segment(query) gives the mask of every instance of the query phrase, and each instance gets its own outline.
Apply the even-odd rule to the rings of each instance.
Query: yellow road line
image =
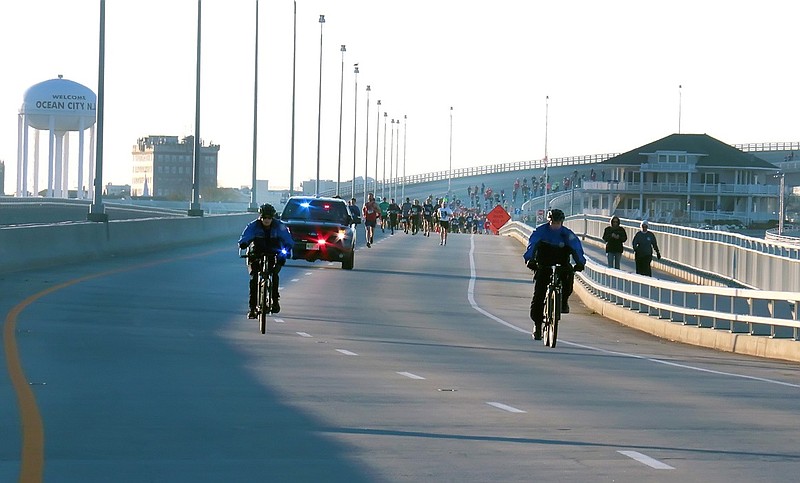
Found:
[[[34,302],[47,295],[72,285],[92,279],[151,266],[171,261],[199,257],[225,250],[221,249],[191,255],[155,261],[89,275],[71,280],[51,287],[28,297],[11,309],[7,315],[4,325],[3,335],[5,358],[12,385],[17,396],[17,400],[20,412],[22,431],[22,445],[20,477],[19,481],[29,483],[42,482],[44,463],[44,427],[34,394],[26,378],[20,359],[16,339],[17,316],[26,308]]]

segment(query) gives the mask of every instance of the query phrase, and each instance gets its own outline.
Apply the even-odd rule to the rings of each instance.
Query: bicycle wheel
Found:
[[[269,310],[269,302],[268,298],[270,293],[269,288],[268,278],[262,277],[259,284],[259,326],[261,334],[266,334],[267,317]]]
[[[554,300],[552,287],[548,287],[546,294],[545,305],[545,309],[542,326],[542,337],[544,345],[550,347],[550,343],[554,310],[553,300]]]
[[[557,340],[558,326],[561,314],[561,302],[562,296],[561,291],[557,289],[553,291],[553,315],[551,323],[550,334],[550,342],[549,346],[552,348],[555,348]]]

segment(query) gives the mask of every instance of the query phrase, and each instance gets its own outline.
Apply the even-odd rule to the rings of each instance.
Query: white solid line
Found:
[[[661,360],[644,356],[628,353],[613,351],[559,339],[560,344],[571,346],[614,355],[632,358],[694,371],[704,372],[713,374],[757,381],[796,388],[800,388],[800,384],[796,384],[748,375],[719,371]],[[470,236],[471,244],[469,255],[470,257],[470,279],[468,287],[468,299],[470,304],[475,310],[489,318],[511,329],[530,336],[531,329],[523,329],[505,321],[497,317],[478,306],[474,299],[474,288],[476,276],[474,257],[474,234]]]
[[[618,453],[622,454],[639,462],[655,469],[675,469],[675,468],[662,462],[643,454],[635,451],[627,451],[619,450]]]
[[[501,403],[495,402],[487,402],[487,404],[496,408],[507,411],[513,413],[526,413],[526,411],[506,405]]]
[[[299,335],[303,337],[311,338],[312,336],[309,334],[305,332],[295,332]]]
[[[358,354],[347,350],[341,349],[336,349],[336,351],[341,353],[345,355],[353,356],[357,356]]]
[[[407,377],[411,379],[421,380],[425,380],[425,378],[421,376],[408,372],[397,372],[397,374]]]

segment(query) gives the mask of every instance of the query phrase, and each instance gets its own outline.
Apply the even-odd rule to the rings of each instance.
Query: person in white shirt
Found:
[[[446,245],[447,237],[447,233],[449,229],[450,221],[453,215],[453,211],[448,207],[446,201],[442,201],[441,206],[437,211],[440,227],[440,239],[441,237],[440,245]]]

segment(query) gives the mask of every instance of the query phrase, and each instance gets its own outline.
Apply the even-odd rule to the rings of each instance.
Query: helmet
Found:
[[[270,218],[274,218],[276,211],[274,207],[270,204],[268,203],[264,203],[266,204],[261,205],[259,209],[259,213],[261,218],[269,217]]]
[[[564,221],[565,219],[565,215],[563,211],[559,209],[551,209],[548,213],[547,218],[552,221],[555,222]]]

